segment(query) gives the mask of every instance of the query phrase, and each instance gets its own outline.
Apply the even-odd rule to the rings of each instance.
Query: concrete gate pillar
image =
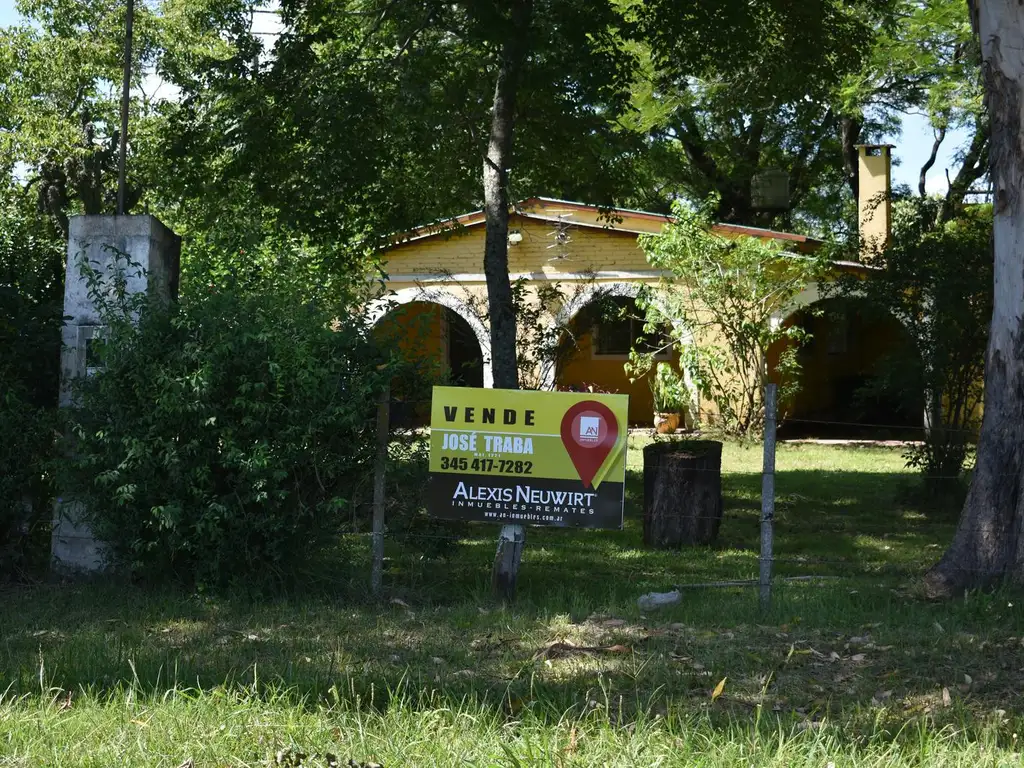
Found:
[[[91,374],[89,348],[91,341],[103,332],[102,320],[89,294],[88,281],[83,273],[85,263],[98,277],[107,281],[118,274],[122,275],[129,295],[144,293],[159,300],[172,301],[177,300],[181,238],[151,215],[103,216],[74,216],[70,222],[67,253],[64,304],[65,323],[62,330],[62,346],[60,407],[74,407],[71,383],[75,378]],[[104,566],[104,551],[81,518],[84,510],[80,503],[61,495],[55,505],[51,546],[51,564],[56,569],[95,571]]]

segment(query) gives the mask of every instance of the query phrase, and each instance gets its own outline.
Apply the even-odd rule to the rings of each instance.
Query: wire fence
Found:
[[[651,511],[645,501],[645,469],[635,454],[645,446],[664,440],[709,439],[707,434],[654,435],[654,429],[630,430],[623,528],[616,530],[529,526],[521,562],[523,588],[543,590],[584,578],[591,585],[634,593],[706,586],[739,587],[756,586],[761,608],[770,606],[772,585],[778,580],[841,581],[854,590],[863,580],[893,586],[923,574],[941,555],[957,527],[958,498],[929,498],[921,488],[920,474],[906,468],[900,451],[909,441],[836,440],[780,442],[776,451],[774,397],[768,396],[764,442],[726,448],[727,460],[719,467],[692,466],[686,470],[695,479],[708,472],[720,486],[722,505],[712,509],[681,506],[673,512],[690,523],[706,521],[716,527],[713,540],[699,545],[684,543],[661,549],[644,540],[644,524]],[[377,595],[486,589],[497,544],[499,526],[492,523],[439,521],[425,516],[429,430],[414,423],[430,415],[427,403],[402,403],[398,409],[389,400],[378,414],[379,433],[387,436],[375,472],[372,523],[350,535],[353,547],[371,554],[370,587]],[[896,429],[886,424],[795,420],[803,424],[864,429]],[[834,446],[835,442],[878,448],[870,453]],[[965,487],[963,475],[931,477]],[[925,438],[927,428],[897,427],[905,432]]]

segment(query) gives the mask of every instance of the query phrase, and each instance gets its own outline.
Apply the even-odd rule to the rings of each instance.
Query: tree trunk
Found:
[[[643,538],[645,546],[660,549],[678,548],[685,545],[704,545],[712,543],[717,536],[722,517],[721,470],[722,443],[714,441],[661,441],[644,447],[644,515]]]
[[[862,126],[861,120],[850,116],[843,116],[840,122],[840,135],[842,149],[845,175],[854,200],[858,200],[859,188],[859,165],[858,152],[856,146],[860,141]]]
[[[927,574],[924,586],[935,597],[955,595],[967,589],[985,587],[1004,581],[1024,582],[1024,484],[1021,479],[1024,468],[1024,197],[1024,150],[1020,144],[1022,109],[1024,105],[1024,17],[1016,0],[976,0],[968,3],[976,32],[980,35],[987,106],[990,118],[991,142],[990,151],[992,180],[994,185],[994,297],[985,371],[985,407],[972,482],[954,539],[944,556]]]
[[[519,0],[513,4],[510,15],[509,34],[504,43],[496,81],[488,146],[483,165],[483,178],[486,224],[484,268],[488,293],[488,309],[490,329],[492,366],[495,387],[513,389],[519,388],[516,344],[517,328],[508,264],[508,235],[509,215],[508,172],[512,162],[513,137],[516,97],[520,75],[528,48],[527,37],[532,11],[532,0]]]
[[[962,209],[964,200],[975,183],[989,170],[990,136],[988,120],[981,118],[976,120],[974,135],[968,149],[960,160],[960,168],[950,184],[941,206],[938,219],[940,225],[951,221]]]

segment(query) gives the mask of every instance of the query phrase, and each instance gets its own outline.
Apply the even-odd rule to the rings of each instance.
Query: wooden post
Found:
[[[499,535],[496,554],[492,571],[492,589],[494,598],[506,602],[512,602],[515,598],[517,580],[523,548],[525,543],[525,531],[522,525],[504,525]]]
[[[389,421],[390,387],[385,387],[379,398],[377,410],[377,434],[372,515],[372,550],[371,589],[374,596],[379,597],[381,592],[384,554],[384,515],[385,493],[385,475],[389,435]]]
[[[776,430],[777,398],[777,384],[768,383],[765,390],[765,423],[763,457],[762,488],[761,541],[759,579],[760,592],[759,599],[761,611],[767,611],[771,606],[771,586],[773,555],[773,535],[775,478]]]

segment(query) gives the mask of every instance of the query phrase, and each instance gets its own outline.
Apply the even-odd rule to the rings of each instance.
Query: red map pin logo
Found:
[[[589,488],[594,478],[615,445],[618,435],[618,424],[613,412],[605,405],[596,401],[582,401],[572,406],[563,417],[560,431],[562,441],[585,487]]]

